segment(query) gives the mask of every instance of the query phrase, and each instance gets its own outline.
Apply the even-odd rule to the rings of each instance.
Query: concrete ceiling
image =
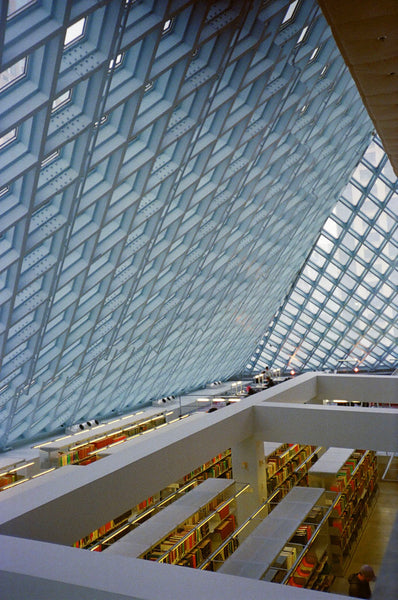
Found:
[[[382,141],[395,173],[398,177],[398,4],[397,0],[317,0],[332,30],[335,40],[354,79],[369,114]]]

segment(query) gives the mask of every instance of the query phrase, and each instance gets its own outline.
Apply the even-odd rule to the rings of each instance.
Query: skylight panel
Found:
[[[4,91],[4,90],[18,81],[25,76],[27,67],[27,57],[24,57],[15,63],[5,70],[0,73],[0,93]]]
[[[298,41],[297,39],[297,44],[298,44],[302,43],[305,39],[306,36],[309,28],[307,26],[303,28],[301,32]]]
[[[266,358],[268,363],[277,364],[286,371],[290,368],[291,357],[285,357],[286,339],[294,339],[295,333],[303,335],[315,345],[317,353],[307,357],[304,352],[297,353],[304,362],[300,369],[319,369],[324,367],[349,370],[360,360],[366,368],[376,368],[382,364],[389,369],[387,355],[391,355],[391,345],[395,344],[394,327],[398,319],[397,309],[393,302],[394,292],[394,281],[398,283],[398,275],[394,278],[390,267],[397,260],[398,248],[388,239],[395,226],[398,203],[396,198],[391,210],[379,200],[369,197],[371,191],[367,185],[362,193],[352,180],[344,190],[341,200],[336,206],[326,223],[313,250],[280,314],[281,319],[286,312],[292,313],[290,304],[294,300],[298,311],[288,332],[279,340],[274,333],[280,322],[277,318],[266,333],[267,347],[260,356],[259,360]],[[355,172],[356,179],[362,184],[367,181],[372,181],[385,158],[379,154],[379,145],[375,140]],[[302,294],[304,289],[308,300],[302,308],[296,299]],[[376,357],[375,346],[381,346]],[[369,223],[378,219],[372,228]],[[303,281],[303,275],[307,276],[309,281]],[[372,359],[368,353],[372,346]],[[325,310],[318,309],[325,303]],[[390,190],[386,182],[381,182]],[[311,287],[310,281],[317,283]],[[320,256],[324,262],[319,263]],[[367,337],[363,337],[365,330]]]
[[[384,283],[381,287],[379,291],[384,297],[389,298],[391,297],[394,291],[387,283]]]
[[[46,166],[57,159],[59,155],[59,151],[58,150],[49,155],[42,161],[41,166],[42,168]]]
[[[282,24],[284,25],[290,21],[292,20],[295,15],[295,11],[298,4],[298,0],[294,0],[290,5],[283,19]]]
[[[163,24],[162,35],[163,35],[169,32],[170,32],[173,27],[175,19],[173,18],[174,19],[169,19],[165,21],[164,26]]]
[[[385,238],[379,233],[376,230],[372,229],[367,237],[367,242],[372,246],[377,249],[380,248],[383,243]]]
[[[370,295],[370,291],[366,288],[364,286],[360,285],[356,290],[356,294],[357,294],[364,300],[366,300],[369,296]]]
[[[124,53],[121,53],[116,56],[116,59],[111,59],[111,61],[109,63],[109,70],[115,69],[119,67],[122,64],[124,56]]]
[[[370,193],[377,199],[381,202],[385,202],[386,199],[390,191],[390,187],[384,183],[381,179],[377,179],[371,188]]]
[[[379,211],[379,207],[369,198],[368,198],[363,202],[362,207],[364,213],[369,219],[373,220],[373,219]]]
[[[368,227],[367,223],[360,217],[356,216],[353,221],[352,224],[352,230],[356,233],[362,236],[364,235]]]
[[[369,146],[364,155],[364,159],[372,165],[372,166],[377,167],[381,162],[385,154],[382,148],[374,140]]]
[[[373,175],[372,171],[366,167],[361,163],[356,170],[353,176],[353,178],[357,180],[363,187],[367,187]]]
[[[342,227],[333,219],[329,218],[324,226],[325,231],[327,232],[336,239],[338,239],[342,231]]]
[[[333,242],[327,238],[323,235],[322,234],[319,238],[318,243],[319,248],[321,249],[328,254],[332,253],[333,247]]]
[[[378,218],[376,222],[377,226],[381,229],[386,233],[390,233],[395,226],[396,224],[396,218],[395,220],[391,218],[388,214],[389,213],[383,212]]]
[[[350,183],[350,185],[346,186],[346,187],[343,192],[343,197],[347,199],[347,200],[352,206],[356,206],[361,198],[362,196],[362,192],[355,186]]]
[[[67,28],[64,41],[64,47],[67,47],[71,45],[76,42],[83,37],[86,23],[86,18],[83,18],[78,21]]]
[[[67,104],[71,101],[72,91],[73,90],[67,90],[67,91],[59,96],[54,100],[52,104],[51,111],[54,112]]]
[[[18,14],[22,12],[27,8],[32,5],[36,3],[37,0],[10,0],[10,1],[7,8],[7,19],[10,19],[14,17]]]

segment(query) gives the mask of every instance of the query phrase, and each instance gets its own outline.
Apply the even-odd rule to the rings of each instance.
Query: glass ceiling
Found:
[[[369,146],[322,230],[317,241],[283,305],[276,314],[256,351],[257,357],[253,357],[251,369],[262,370],[267,364],[285,371],[326,370],[350,371],[357,369],[369,371],[395,369],[398,364],[398,182],[379,140],[376,136]]]
[[[0,448],[42,436],[79,422],[125,412],[171,394],[196,389],[210,382],[231,377],[244,370],[263,330],[275,314],[370,139],[372,125],[316,0],[225,1],[97,0],[22,0],[2,3],[0,43]],[[377,212],[373,243],[383,247],[390,220]],[[338,232],[345,218],[331,218],[319,261]],[[373,250],[365,245],[354,264],[358,275]],[[379,261],[389,278],[393,240]],[[356,288],[356,300],[363,304],[372,279]],[[360,243],[352,232],[347,233],[348,258]],[[380,282],[379,311],[392,282]],[[342,296],[351,285],[352,277],[340,285]],[[357,221],[358,237],[369,223]],[[375,320],[374,331],[385,331],[384,324]],[[372,343],[375,332],[365,338]]]

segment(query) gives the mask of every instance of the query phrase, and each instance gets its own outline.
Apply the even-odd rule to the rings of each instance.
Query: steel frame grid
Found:
[[[374,136],[321,232],[319,237],[286,299],[265,333],[247,370],[251,372],[271,365],[283,371],[332,370],[351,371],[355,369],[370,371],[392,371],[397,367],[398,311],[398,218],[398,182],[378,137]]]
[[[21,3],[21,12],[1,20],[0,74],[7,79],[14,64],[28,55],[26,75],[0,90],[1,140],[15,128],[16,139],[0,148],[0,272],[1,446],[44,434],[66,424],[125,410],[182,389],[194,389],[209,381],[227,378],[243,369],[260,331],[270,321],[337,198],[336,182],[345,181],[368,141],[371,124],[315,1],[303,0],[290,21],[283,22],[290,1],[216,2],[132,0]],[[84,18],[81,35],[64,48],[65,36]],[[343,143],[347,149],[343,160],[338,153]],[[3,17],[12,3],[2,2]],[[303,41],[297,42],[308,25]]]

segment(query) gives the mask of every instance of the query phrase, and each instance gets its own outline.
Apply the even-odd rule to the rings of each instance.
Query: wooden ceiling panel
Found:
[[[398,177],[398,95],[398,0],[317,0],[330,26],[337,44],[357,86],[369,114],[382,141],[395,173]]]

